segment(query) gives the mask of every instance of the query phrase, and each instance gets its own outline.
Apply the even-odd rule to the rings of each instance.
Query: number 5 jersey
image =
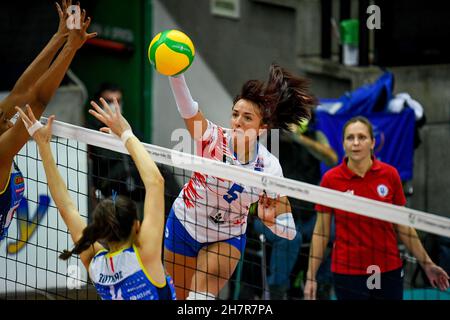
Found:
[[[183,188],[174,203],[173,208],[176,216],[191,236],[199,242],[216,242],[242,235],[246,232],[248,210],[251,204],[259,200],[259,196],[264,190],[216,177],[194,172],[190,180]],[[281,167],[277,158],[273,155],[261,144],[257,143],[255,155],[246,165],[239,162],[231,146],[231,131],[220,127],[208,121],[208,127],[201,140],[197,141],[196,153],[200,156],[249,169],[266,173],[277,176],[283,176]],[[276,198],[277,194],[268,194],[269,198]]]

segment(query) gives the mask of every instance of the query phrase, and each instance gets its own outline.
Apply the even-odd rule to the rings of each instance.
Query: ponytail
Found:
[[[309,80],[296,76],[286,70],[277,64],[272,64],[270,68],[265,95],[269,96],[273,103],[270,107],[270,117],[268,123],[271,128],[280,128],[288,130],[290,124],[297,124],[304,119],[310,119],[312,108],[318,104],[316,97],[309,91]]]
[[[317,105],[317,100],[315,96],[309,92],[308,86],[309,84],[308,80],[295,76],[276,64],[272,64],[270,68],[269,77],[267,83],[262,82],[258,80],[250,80],[245,83],[242,88],[240,94],[235,97],[233,105],[237,103],[238,100],[243,99],[251,101],[258,105],[262,118],[263,123],[268,125],[269,128],[289,129],[289,124],[297,124],[304,119],[310,119],[312,108]]]
[[[65,250],[60,254],[59,258],[63,260],[67,260],[74,254],[79,254],[86,250],[98,240],[102,240],[106,242],[117,242],[125,240],[130,236],[133,224],[138,218],[136,204],[128,198],[121,196],[117,196],[114,201],[110,198],[103,200],[98,204],[93,213],[93,221],[84,229],[81,237],[75,244],[73,250]]]
[[[98,228],[94,223],[87,226],[83,231],[82,236],[75,244],[73,250],[64,250],[58,257],[63,260],[67,260],[74,254],[79,254],[87,249],[97,241],[102,236],[98,234]]]

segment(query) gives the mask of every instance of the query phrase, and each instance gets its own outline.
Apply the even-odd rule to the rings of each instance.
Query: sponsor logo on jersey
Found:
[[[382,184],[381,184],[377,186],[377,192],[380,197],[386,197],[388,195],[389,191],[388,187],[386,185]]]
[[[103,284],[108,283],[113,283],[117,282],[122,279],[123,279],[122,271],[118,271],[120,272],[115,273],[112,275],[105,275],[101,273],[100,272],[100,276],[99,283]]]
[[[16,194],[23,194],[23,193],[25,189],[24,187],[20,188],[19,188],[15,190]]]
[[[256,171],[260,171],[260,172],[264,171],[264,162],[261,156],[258,156],[255,164],[254,170]]]
[[[169,238],[169,230],[167,226],[165,228],[165,238]]]
[[[20,175],[16,175],[18,176],[15,176],[14,180],[14,184],[16,185],[20,185],[24,183],[24,178]]]
[[[209,216],[210,220],[217,224],[221,224],[225,223],[224,219],[221,213],[218,213],[214,216]]]

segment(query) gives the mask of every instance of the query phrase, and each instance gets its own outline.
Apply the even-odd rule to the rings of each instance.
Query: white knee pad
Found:
[[[212,294],[207,292],[197,292],[191,291],[186,299],[187,300],[215,300],[215,295]]]

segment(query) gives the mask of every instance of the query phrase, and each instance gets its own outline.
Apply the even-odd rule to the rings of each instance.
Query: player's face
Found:
[[[344,137],[344,149],[347,155],[351,160],[356,161],[361,161],[371,157],[371,151],[374,147],[375,141],[371,138],[368,127],[363,123],[359,122],[355,122],[348,125],[345,130]]]
[[[259,110],[258,106],[254,103],[245,99],[241,99],[237,101],[232,110],[231,125],[233,138],[237,138],[237,139],[242,141],[242,138],[245,138],[245,142],[252,142],[256,141],[257,136],[260,135],[265,127],[262,123],[262,117]]]

